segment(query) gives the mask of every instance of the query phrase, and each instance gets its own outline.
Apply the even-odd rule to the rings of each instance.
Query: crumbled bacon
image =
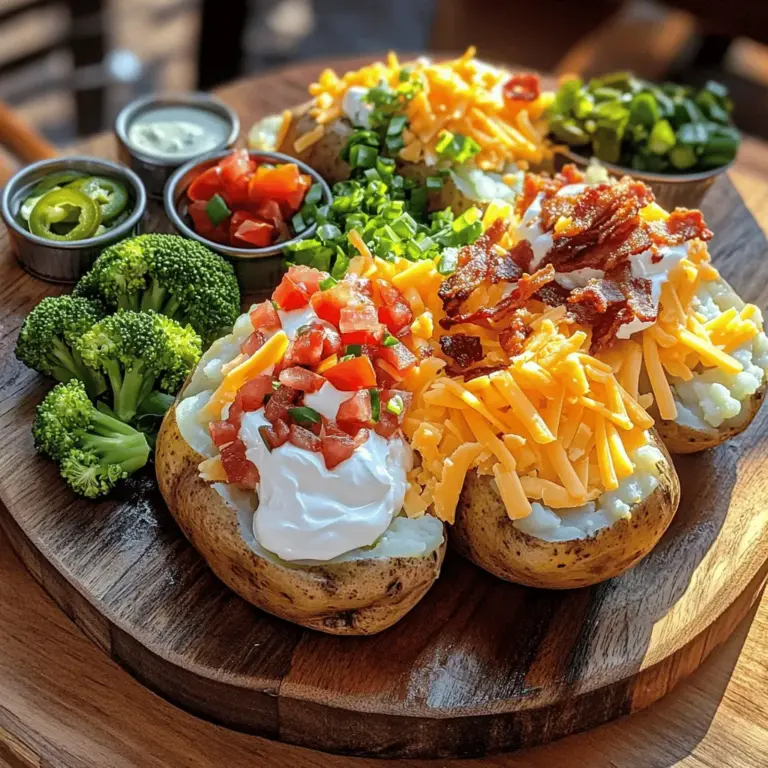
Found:
[[[440,337],[440,346],[443,353],[454,360],[460,368],[464,369],[469,367],[473,363],[479,362],[483,357],[483,350],[480,338],[463,334],[455,334],[453,335]]]
[[[500,282],[516,282],[524,271],[530,271],[530,264],[534,255],[530,245],[527,240],[522,240],[505,254],[495,259],[491,266],[489,278],[492,284],[496,284]]]
[[[656,244],[672,246],[678,245],[695,238],[705,241],[712,239],[713,233],[707,226],[701,211],[682,208],[675,208],[665,221],[655,222],[650,228],[652,238]]]
[[[553,177],[529,173],[525,175],[523,182],[523,189],[516,201],[516,212],[520,218],[533,202],[539,193],[543,193],[545,198],[549,198],[555,195],[559,189],[567,185],[584,183],[584,173],[572,164],[567,164]]]
[[[539,290],[554,279],[555,273],[553,266],[548,264],[545,268],[538,270],[531,275],[523,275],[512,292],[503,298],[494,307],[485,307],[470,313],[451,316],[441,319],[440,324],[443,328],[448,329],[462,323],[473,323],[487,327],[491,321],[499,321],[504,315],[521,307]]]
[[[531,331],[522,318],[517,315],[512,318],[510,325],[500,332],[499,341],[503,349],[509,357],[513,357],[517,355],[522,351],[524,343]]]
[[[488,375],[497,371],[507,369],[506,365],[499,364],[497,365],[477,366],[466,371],[453,373],[449,370],[449,375],[463,375],[465,381],[469,381],[473,379]]]
[[[515,102],[533,102],[540,96],[540,81],[538,75],[531,73],[519,73],[511,76],[503,86],[503,96],[505,100]]]
[[[501,238],[504,233],[505,225],[503,219],[497,219],[474,244],[463,247],[459,253],[457,270],[441,284],[438,294],[447,313],[457,312],[461,305],[482,282],[487,278],[492,259],[493,247]]]

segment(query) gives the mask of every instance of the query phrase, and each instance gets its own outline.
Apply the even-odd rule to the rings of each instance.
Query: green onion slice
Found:
[[[205,210],[207,215],[214,227],[216,227],[229,217],[232,213],[222,196],[217,193],[207,202]]]
[[[400,395],[394,395],[388,402],[386,407],[389,412],[397,416],[401,415],[404,409],[404,401]]]
[[[381,403],[380,392],[377,388],[370,388],[369,392],[371,404],[371,414],[372,412],[371,420],[374,422],[378,422],[380,418]]]
[[[301,425],[311,425],[321,423],[321,416],[318,412],[311,408],[306,406],[298,406],[300,407],[289,408],[288,413],[295,422]]]

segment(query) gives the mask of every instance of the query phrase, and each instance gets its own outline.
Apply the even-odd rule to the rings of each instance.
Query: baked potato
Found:
[[[568,534],[551,528],[549,538],[533,535],[530,518],[512,522],[492,478],[474,471],[468,474],[459,501],[455,522],[450,531],[450,543],[464,556],[501,579],[529,586],[552,589],[564,589],[586,587],[616,576],[633,566],[653,549],[669,525],[676,511],[680,496],[679,482],[666,449],[657,438],[653,437],[656,485],[649,494],[630,506],[630,516],[619,519],[591,535],[569,539]],[[567,522],[569,513],[559,509],[562,528]],[[542,512],[534,506],[534,514]]]

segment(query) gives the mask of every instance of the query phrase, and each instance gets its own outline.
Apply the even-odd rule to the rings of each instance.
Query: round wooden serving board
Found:
[[[649,706],[697,668],[713,648],[725,640],[761,592],[768,575],[768,410],[741,436],[715,450],[676,460],[683,490],[679,514],[658,547],[636,569],[598,587],[570,592],[537,591],[503,583],[455,556],[448,556],[441,578],[423,601],[394,628],[370,638],[336,638],[308,631],[255,610],[219,583],[171,520],[150,473],[133,479],[108,501],[92,504],[71,495],[52,464],[35,454],[30,429],[33,411],[50,384],[15,361],[13,352],[19,327],[29,309],[55,289],[25,274],[13,261],[4,232],[0,238],[0,465],[0,524],[31,573],[95,643],[147,686],[186,709],[227,726],[323,750],[360,755],[445,757],[478,755],[543,743]],[[763,234],[729,180],[721,178],[710,192],[703,208],[716,235],[712,248],[716,265],[746,300],[768,306],[768,261]],[[224,97],[240,110],[246,127],[254,117],[299,102],[302,88],[319,69],[305,66],[223,91]]]

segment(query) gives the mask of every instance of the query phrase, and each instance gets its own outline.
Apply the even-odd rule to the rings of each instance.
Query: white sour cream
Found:
[[[299,328],[318,318],[310,303],[307,307],[289,311],[278,310],[278,314],[283,329],[290,340],[294,339]]]
[[[326,418],[335,421],[339,406],[344,402],[354,396],[357,392],[346,392],[336,389],[331,383],[326,381],[318,391],[313,393],[306,393],[304,397],[304,404],[313,409]]]
[[[370,115],[373,109],[373,105],[365,102],[364,97],[368,94],[368,89],[360,86],[350,86],[342,98],[341,109],[344,114],[355,127],[370,128]]]
[[[259,470],[261,478],[258,490],[259,504],[254,516],[254,536],[263,547],[286,561],[307,560],[327,561],[353,549],[373,544],[387,529],[402,507],[407,486],[406,473],[411,464],[410,451],[401,438],[387,440],[372,432],[365,444],[356,449],[352,456],[332,470],[326,469],[322,454],[304,450],[287,443],[269,453],[257,429],[269,424],[261,410],[244,414],[239,435],[246,447],[246,456]]]

